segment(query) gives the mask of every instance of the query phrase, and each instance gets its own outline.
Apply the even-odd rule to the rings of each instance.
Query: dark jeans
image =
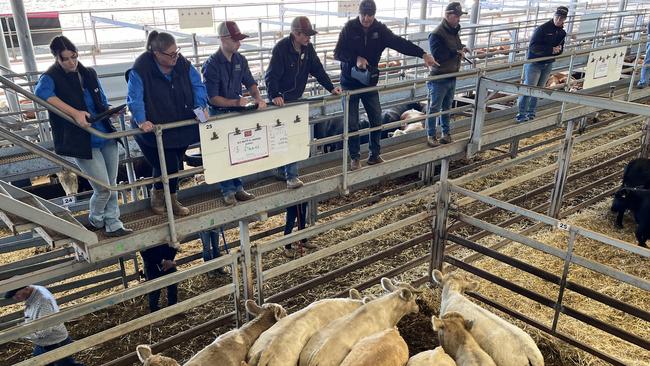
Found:
[[[297,218],[298,224],[298,230],[304,229],[306,224],[306,213],[308,204],[305,202],[294,206],[286,207],[286,222],[284,231],[284,235],[287,235],[291,233],[294,227]],[[291,248],[291,244],[285,245],[287,249]],[[306,243],[306,238],[301,241]]]
[[[179,148],[170,148],[164,149],[166,166],[167,166],[167,174],[173,174],[183,169],[183,162],[185,153],[187,149],[187,146]],[[152,176],[155,178],[162,176],[157,148],[149,146],[144,144],[138,143],[144,157],[147,162],[152,168]],[[176,193],[178,186],[178,178],[173,178],[169,180],[170,190],[171,193]],[[161,181],[154,184],[155,189],[162,189],[163,185]]]
[[[200,239],[202,243],[203,249],[203,260],[206,262],[210,260],[214,259],[220,256],[219,241],[219,228],[207,230],[199,233]]]
[[[360,129],[359,118],[359,101],[362,102],[367,114],[371,128],[378,127],[382,125],[381,107],[378,92],[374,91],[350,96],[348,120],[349,132],[355,132]],[[380,154],[380,145],[381,131],[375,131],[370,133],[369,145],[370,157],[377,158]],[[360,159],[360,136],[349,137],[349,151],[351,159]],[[343,98],[343,108],[345,105],[345,98]]]
[[[70,336],[63,341],[53,345],[45,346],[34,345],[33,356],[38,356],[45,353],[66,345],[72,343]],[[66,357],[56,361],[52,363],[48,364],[48,366],[83,366],[83,364],[77,362],[71,357]]]
[[[166,272],[162,271],[161,265],[154,263],[147,263],[145,260],[145,267],[144,265],[146,281],[152,280],[158,278],[167,274],[176,272],[176,268],[172,268],[172,269]],[[159,301],[161,294],[161,289],[158,289],[149,293],[148,295],[149,307],[151,312],[154,312],[160,309]],[[167,298],[168,306],[176,304],[178,300],[177,293],[177,284],[173,284],[167,287]]]

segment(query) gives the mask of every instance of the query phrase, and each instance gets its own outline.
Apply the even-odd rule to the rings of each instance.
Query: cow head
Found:
[[[248,313],[257,317],[266,315],[271,316],[277,321],[283,318],[287,315],[286,311],[281,305],[273,303],[266,303],[261,306],[257,305],[254,300],[247,300],[245,303],[245,307]]]
[[[140,361],[142,362],[144,366],[180,366],[180,364],[175,360],[171,358],[159,355],[153,355],[151,348],[147,345],[138,345],[136,348],[136,352]]]
[[[432,274],[433,279],[441,288],[459,292],[474,291],[478,288],[478,283],[459,273],[452,272],[444,275],[438,270],[434,270]]]

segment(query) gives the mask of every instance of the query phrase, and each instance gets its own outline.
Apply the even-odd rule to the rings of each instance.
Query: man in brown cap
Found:
[[[253,77],[246,58],[237,52],[241,44],[240,41],[249,36],[241,33],[236,23],[232,21],[226,21],[219,24],[217,31],[221,44],[218,50],[207,59],[202,68],[202,72],[209,99],[210,109],[210,115],[216,115],[224,112],[230,107],[246,106],[248,99],[242,96],[242,85],[246,87],[260,109],[266,108],[266,103],[261,96],[257,83]],[[241,179],[237,178],[221,182],[220,186],[224,197],[224,203],[229,206],[235,205],[237,201],[246,201],[255,198],[253,194],[245,191]]]

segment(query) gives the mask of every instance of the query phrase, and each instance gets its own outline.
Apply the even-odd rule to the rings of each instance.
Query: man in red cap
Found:
[[[266,108],[266,103],[261,96],[257,83],[253,77],[246,58],[237,52],[241,44],[240,41],[249,36],[241,33],[236,23],[232,21],[226,21],[219,24],[217,31],[221,44],[220,48],[206,60],[202,68],[202,72],[209,99],[210,109],[210,115],[216,115],[224,112],[230,107],[245,106],[250,101],[242,96],[242,85],[244,85],[257,104],[260,109]],[[224,197],[224,203],[229,206],[235,205],[237,201],[246,201],[254,198],[254,195],[245,191],[241,179],[237,178],[221,182],[220,186]]]

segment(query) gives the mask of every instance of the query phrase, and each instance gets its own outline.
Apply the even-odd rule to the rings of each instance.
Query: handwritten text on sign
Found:
[[[249,129],[239,131],[239,133],[228,133],[228,144],[230,155],[230,164],[235,165],[247,162],[264,158],[269,156],[269,149],[267,135],[267,126],[261,126],[258,128]]]

